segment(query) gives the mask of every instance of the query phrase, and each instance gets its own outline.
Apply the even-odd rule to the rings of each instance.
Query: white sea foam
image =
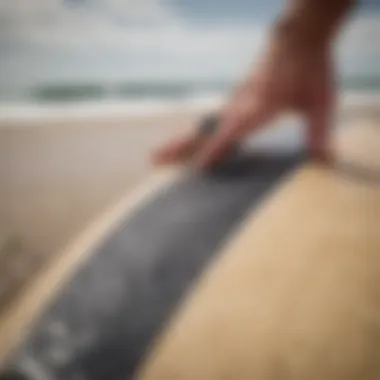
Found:
[[[217,108],[222,102],[222,96],[204,96],[191,98],[187,100],[173,101],[156,99],[136,100],[114,101],[64,103],[58,104],[34,104],[30,103],[20,104],[4,104],[0,105],[0,122],[36,120],[47,119],[65,119],[78,118],[78,119],[91,117],[102,118],[114,117],[145,116],[165,114],[180,110],[202,110],[206,111]]]
[[[222,105],[225,98],[222,94],[214,93],[201,93],[178,100],[172,100],[156,98],[140,100],[133,99],[123,100],[90,101],[76,102],[52,103],[7,103],[0,104],[0,123],[24,121],[55,120],[96,118],[121,117],[138,117],[153,116],[163,114],[169,114],[178,111],[192,110],[206,112],[216,110]],[[366,108],[380,109],[380,91],[364,92],[345,92],[341,94],[340,101],[340,108],[343,112]]]

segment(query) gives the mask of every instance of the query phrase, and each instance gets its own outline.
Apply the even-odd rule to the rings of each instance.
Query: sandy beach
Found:
[[[22,282],[39,263],[44,263],[46,258],[55,254],[78,235],[94,219],[120,198],[126,195],[153,169],[149,161],[149,153],[152,148],[180,130],[190,128],[200,116],[199,112],[180,112],[169,115],[160,115],[141,117],[76,118],[14,121],[0,124],[0,217],[1,245],[0,266],[2,270],[1,293],[10,286],[10,272],[17,272],[18,279],[12,278],[12,281]],[[24,258],[19,262],[15,259],[18,255]],[[25,261],[26,256],[31,260]]]
[[[0,125],[0,159],[1,165],[0,222],[1,230],[19,239],[28,250],[44,255],[55,252],[110,203],[127,192],[152,169],[149,160],[149,153],[153,147],[182,129],[189,129],[201,115],[194,113],[164,116],[129,118],[113,118],[98,120],[91,119],[56,121],[23,122],[16,125]]]

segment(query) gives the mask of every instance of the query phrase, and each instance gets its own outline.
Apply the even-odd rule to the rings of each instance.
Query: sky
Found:
[[[27,86],[42,82],[51,83],[66,81],[107,81],[151,79],[231,79],[243,74],[258,55],[265,41],[269,25],[282,9],[285,0],[0,0],[0,86],[7,87]],[[378,0],[363,0],[344,29],[339,40],[338,52],[340,71],[348,75],[380,75],[380,6]]]

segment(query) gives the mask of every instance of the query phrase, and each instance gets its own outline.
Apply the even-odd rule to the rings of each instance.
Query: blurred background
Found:
[[[28,270],[58,252],[113,203],[127,194],[152,171],[148,153],[157,144],[192,127],[204,113],[218,108],[232,86],[244,75],[257,58],[266,38],[268,27],[285,4],[282,0],[0,0],[0,268],[6,268],[6,258],[21,256],[28,254],[34,264],[19,267],[19,277],[28,276]],[[341,93],[339,113],[339,120],[361,117],[377,118],[380,108],[380,11],[377,0],[362,1],[338,40],[336,49]],[[283,139],[295,139],[301,132],[296,128],[294,134],[283,133]]]
[[[173,102],[187,102],[204,103],[218,100],[237,79],[246,73],[248,66],[255,60],[265,39],[268,27],[284,6],[284,0],[240,0],[234,1],[220,0],[51,0],[0,0],[0,80],[2,105],[44,106],[54,103],[86,102],[87,109],[96,102],[98,108],[100,103],[120,103],[130,111],[162,107]],[[380,86],[380,48],[378,43],[380,24],[379,8],[373,0],[366,0],[361,3],[358,11],[346,28],[339,42],[339,61],[342,88],[353,91],[374,91]],[[7,113],[3,106],[2,113]]]

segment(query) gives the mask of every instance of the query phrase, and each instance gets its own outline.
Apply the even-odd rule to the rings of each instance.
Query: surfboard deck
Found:
[[[251,213],[220,255],[212,264],[156,343],[140,370],[137,378],[143,380],[184,379],[210,380],[223,379],[326,379],[374,379],[380,376],[378,352],[380,348],[380,203],[380,130],[378,125],[360,125],[353,129],[345,132],[336,143],[342,158],[341,164],[331,169],[311,164],[305,164],[291,176],[265,203],[257,213]]]
[[[0,355],[5,373],[17,373],[28,379],[111,379],[131,378],[145,356],[150,345],[202,272],[211,258],[217,256],[220,248],[244,219],[247,212],[258,206],[266,195],[305,158],[302,151],[277,155],[236,155],[211,173],[186,173],[174,169],[156,174],[149,186],[144,186],[144,191],[137,191],[137,197],[123,201],[65,250],[57,259],[11,307],[0,320]]]
[[[367,208],[366,199],[370,199],[373,248],[377,245],[378,176],[379,160],[378,151],[379,131],[372,128],[354,128],[337,144],[343,158],[342,165],[332,169],[303,163],[303,153],[294,153],[277,156],[238,157],[210,175],[189,175],[170,169],[158,173],[134,195],[120,202],[59,255],[55,261],[0,319],[0,356],[3,375],[16,372],[26,379],[126,379],[138,375],[141,379],[200,378],[252,378],[257,368],[251,365],[255,358],[267,355],[266,365],[276,358],[270,342],[288,325],[299,284],[311,274],[305,269],[314,266],[306,259],[314,248],[314,263],[320,263],[317,252],[322,240],[325,252],[337,250],[338,256],[331,255],[330,280],[322,290],[334,286],[333,273],[338,272],[337,264],[343,257],[348,225],[357,212],[359,217],[349,237],[367,257],[363,240],[367,238],[363,221]],[[275,310],[288,313],[278,325],[269,322],[265,331],[259,325]],[[250,315],[254,309],[247,300],[255,297],[264,305],[263,313]],[[312,275],[304,287],[313,285],[315,298],[320,284]],[[364,288],[352,286],[352,294],[360,295]],[[296,328],[294,322],[287,335],[289,341]],[[346,297],[346,307],[352,304],[356,299]],[[314,224],[323,226],[326,220],[329,228],[317,229]],[[251,321],[257,324],[257,329],[250,329]],[[319,320],[315,317],[305,328],[315,323]],[[281,347],[287,348],[287,341],[284,337]],[[342,270],[341,279],[350,277]],[[329,230],[328,240],[321,232]],[[348,255],[360,261],[355,252]],[[368,274],[362,269],[363,282]],[[222,358],[225,362],[218,365],[217,358]],[[274,297],[281,290],[283,297]],[[348,204],[347,214],[341,214]],[[327,327],[330,314],[325,316]],[[254,346],[253,339],[262,343]],[[325,200],[320,193],[329,194]],[[321,273],[322,264],[315,273]],[[261,257],[257,264],[254,257]],[[323,304],[324,298],[315,303]],[[259,255],[250,252],[264,252]]]

